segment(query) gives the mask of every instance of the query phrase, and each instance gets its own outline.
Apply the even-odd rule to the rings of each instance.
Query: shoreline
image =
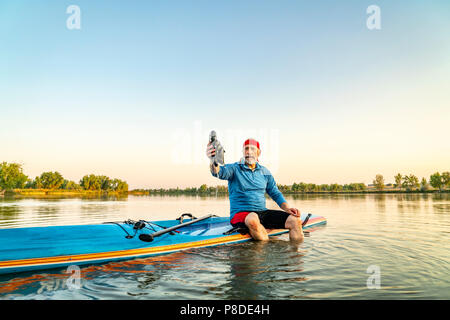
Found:
[[[284,191],[280,190],[283,195],[292,195],[315,194],[433,194],[450,193],[450,189],[441,190],[441,191],[435,189],[427,190],[378,190],[372,189],[374,190],[340,191],[308,191],[302,192]],[[228,192],[211,190],[207,191],[199,192],[191,192],[179,190],[168,191],[161,191],[157,190],[153,191],[145,190],[132,190],[127,193],[133,195],[190,195],[197,196],[224,195],[228,195]]]
[[[106,197],[110,196],[121,197],[126,197],[130,195],[139,196],[179,196],[183,195],[188,196],[228,196],[228,192],[219,191],[221,192],[212,191],[200,192],[170,191],[155,191],[133,190],[124,192],[108,191],[101,191],[83,190],[79,191],[75,190],[63,190],[41,189],[15,189],[13,190],[0,192],[0,197],[17,196],[35,196],[44,198],[47,197],[81,197]],[[302,192],[282,191],[283,195],[310,195],[315,194],[320,195],[333,194],[331,195],[342,194],[353,194],[357,195],[366,194],[439,194],[450,193],[450,190],[446,189],[441,191],[437,190],[372,190],[346,191],[312,191]]]
[[[54,196],[125,196],[129,194],[126,192],[109,191],[97,190],[73,190],[51,189],[14,189],[12,190],[3,190],[3,192],[0,192],[0,196],[40,196],[44,197],[49,196],[49,197]]]

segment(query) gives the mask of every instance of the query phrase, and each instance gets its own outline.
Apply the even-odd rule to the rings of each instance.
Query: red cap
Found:
[[[259,142],[255,140],[250,138],[251,139],[248,139],[245,141],[243,146],[245,147],[247,145],[252,145],[256,146],[260,151],[260,146]]]

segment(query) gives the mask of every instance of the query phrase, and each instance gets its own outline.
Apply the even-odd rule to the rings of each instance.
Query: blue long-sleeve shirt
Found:
[[[218,174],[211,173],[212,175],[222,180],[228,180],[228,188],[230,204],[230,220],[237,212],[248,211],[252,211],[267,210],[266,206],[265,191],[280,207],[283,202],[287,202],[279,190],[273,177],[269,170],[258,163],[253,171],[242,161],[230,164],[226,164],[220,167]]]

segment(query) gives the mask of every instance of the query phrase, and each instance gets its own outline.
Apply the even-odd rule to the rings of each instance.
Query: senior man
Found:
[[[256,240],[268,240],[268,230],[273,229],[289,229],[289,236],[291,241],[302,241],[304,237],[302,227],[299,210],[296,208],[291,208],[278,188],[274,179],[269,170],[263,166],[259,164],[258,159],[261,153],[259,142],[253,139],[247,139],[243,145],[243,158],[238,162],[219,166],[216,162],[212,161],[210,168],[212,175],[222,180],[228,180],[228,187],[230,203],[230,223],[235,227],[244,227],[248,228],[250,235]],[[275,201],[282,210],[268,210],[266,206],[265,191]],[[208,143],[206,154],[210,159],[214,157],[216,151],[211,143]]]

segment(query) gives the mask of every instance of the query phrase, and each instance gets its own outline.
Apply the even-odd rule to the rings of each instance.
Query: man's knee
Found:
[[[245,224],[251,229],[255,229],[259,227],[261,224],[259,218],[257,214],[253,212],[252,212],[248,214],[245,220]]]
[[[302,218],[291,215],[286,219],[285,226],[288,229],[301,228],[301,219]]]

